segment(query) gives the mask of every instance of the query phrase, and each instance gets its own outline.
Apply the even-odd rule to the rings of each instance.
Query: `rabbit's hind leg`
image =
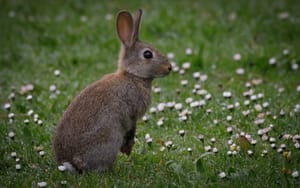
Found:
[[[117,155],[119,151],[122,144],[122,140],[121,137],[116,137],[108,142],[100,144],[94,147],[85,154],[84,154],[83,158],[82,158],[85,164],[84,171],[96,171],[99,173],[112,169],[113,166],[117,157]]]

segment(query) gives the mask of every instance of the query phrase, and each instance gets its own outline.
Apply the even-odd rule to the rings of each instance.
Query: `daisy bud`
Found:
[[[172,52],[168,52],[170,53],[167,53],[167,58],[169,59],[173,59],[175,56],[176,55]]]
[[[16,152],[12,152],[11,155],[12,158],[16,158],[17,157],[17,153]]]
[[[165,105],[165,103],[159,103],[157,106],[157,110],[161,112],[164,111]]]
[[[215,139],[214,137],[209,140],[213,143],[217,142],[216,141],[216,137]]]
[[[204,148],[206,152],[210,152],[212,148],[210,147],[212,146],[205,146]]]
[[[46,187],[47,185],[47,183],[45,182],[38,182],[37,185],[38,183],[38,187]]]
[[[198,138],[202,143],[204,140],[204,135],[200,134],[199,133]]]
[[[215,147],[211,150],[215,153],[218,153],[218,149]]]
[[[181,103],[177,103],[176,105],[175,103],[175,109],[177,110],[181,110],[183,106],[182,105]]]
[[[271,65],[275,65],[276,63],[276,58],[273,57],[269,59],[269,64]]]
[[[11,108],[11,107],[10,103],[5,103],[3,106],[4,109],[6,110],[10,110]]]
[[[233,55],[233,59],[236,61],[240,61],[241,59],[241,54],[237,53]]]
[[[10,139],[14,139],[15,135],[16,134],[12,131],[11,130],[8,134],[8,135]]]
[[[21,165],[20,164],[16,164],[15,168],[17,169],[15,170],[20,170],[21,169]]]
[[[222,179],[226,178],[226,173],[224,172],[222,172],[218,174],[218,177]]]
[[[40,151],[39,154],[42,158],[46,153],[45,151]]]
[[[186,85],[187,87],[188,81],[189,80],[182,80],[181,83],[181,85],[185,87]]]
[[[295,171],[293,171],[291,175],[292,175],[293,178],[298,178],[299,177],[299,173],[296,169]]]
[[[54,73],[54,75],[58,77],[59,75],[60,77],[60,70],[55,70]]]
[[[224,91],[223,93],[223,97],[227,98],[231,98],[232,97],[232,93],[229,91]]]
[[[253,151],[252,150],[248,150],[247,153],[250,157],[251,156],[253,155]]]
[[[186,70],[190,68],[191,66],[192,65],[188,62],[186,62],[182,64],[182,68]]]
[[[14,119],[15,118],[15,114],[13,113],[9,113],[8,116],[9,119]]]
[[[232,145],[233,144],[233,140],[228,140],[227,143],[228,145]]]
[[[159,127],[163,125],[164,121],[163,123],[163,119],[159,119],[157,123],[157,124]]]
[[[193,78],[197,80],[199,79],[201,74],[198,72],[194,72],[193,74]]]
[[[142,118],[143,121],[146,122],[148,121],[148,116],[146,115],[145,114]]]
[[[192,53],[192,49],[190,48],[186,48],[185,53],[187,55],[191,55]]]
[[[185,133],[185,130],[180,130],[179,133],[181,137],[184,137]]]
[[[167,148],[171,148],[173,146],[173,142],[172,141],[169,141],[165,142],[165,144]]]
[[[26,98],[26,100],[31,101],[33,97],[32,95],[28,95]]]
[[[151,112],[149,113],[156,113],[157,109],[155,107],[151,107],[149,111]]]

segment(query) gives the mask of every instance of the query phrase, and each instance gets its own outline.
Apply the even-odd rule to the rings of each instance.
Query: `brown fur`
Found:
[[[128,11],[123,11],[118,14],[117,23],[117,32],[122,45],[119,57],[119,67],[116,73],[109,74],[105,76],[100,80],[95,82],[83,90],[73,101],[66,110],[61,119],[56,130],[53,143],[56,159],[59,164],[70,163],[73,167],[79,171],[89,171],[94,170],[100,172],[111,169],[115,161],[119,151],[124,153],[130,155],[134,142],[137,119],[142,117],[151,102],[151,83],[153,78],[165,76],[170,72],[171,67],[166,58],[150,45],[142,42],[138,39],[140,21],[142,12],[140,9],[133,18]],[[143,57],[144,50],[150,50],[153,54],[153,58],[147,59]]]

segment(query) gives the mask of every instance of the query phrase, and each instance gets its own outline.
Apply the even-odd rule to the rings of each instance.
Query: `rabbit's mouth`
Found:
[[[163,64],[161,67],[160,71],[159,72],[155,77],[159,77],[157,78],[161,77],[165,77],[166,76],[171,72],[172,68],[171,64],[169,63],[165,63],[167,64]]]

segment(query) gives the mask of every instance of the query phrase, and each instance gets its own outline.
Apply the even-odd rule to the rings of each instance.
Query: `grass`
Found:
[[[201,1],[111,1],[104,2],[92,1],[34,1],[0,0],[0,6],[0,101],[3,105],[7,103],[11,105],[10,111],[0,108],[0,187],[37,187],[39,182],[47,182],[47,187],[253,187],[299,187],[299,177],[293,177],[291,173],[300,171],[300,151],[294,145],[299,142],[292,139],[284,139],[283,134],[300,135],[300,113],[296,106],[300,104],[300,92],[296,90],[300,84],[299,69],[291,69],[292,66],[300,65],[300,3],[296,1]],[[147,112],[148,122],[138,121],[137,138],[131,158],[120,154],[113,171],[100,175],[94,173],[82,174],[74,174],[59,171],[54,159],[51,142],[56,125],[61,115],[76,94],[91,82],[116,69],[119,46],[115,30],[115,15],[121,9],[135,10],[141,7],[144,11],[140,38],[150,42],[166,54],[172,52],[175,56],[173,60],[180,67],[185,62],[191,62],[191,67],[183,76],[176,72],[163,79],[155,80],[153,86],[161,88],[161,93],[153,93],[152,107],[171,101],[182,104],[184,109],[188,109],[191,113],[186,121],[180,121],[178,110],[167,108],[162,112],[153,113]],[[193,108],[184,101],[190,96],[195,100],[201,100],[205,98],[192,92],[195,84],[199,84],[212,96],[203,107]],[[269,127],[272,123],[273,129],[266,135],[275,138],[276,149],[272,149],[270,141],[264,141],[258,134],[259,130]],[[255,100],[242,96],[244,92],[250,89],[244,85],[251,82],[252,95],[264,94],[263,98]],[[250,144],[239,136],[243,132],[249,135],[258,142],[255,146]],[[228,144],[228,139],[240,147],[236,155],[231,156],[227,154],[230,149],[236,150]],[[22,95],[20,91],[21,85],[34,84],[34,90]],[[194,71],[208,76],[207,81],[200,81],[193,78]],[[43,123],[39,125],[27,113],[31,108]],[[151,147],[145,141],[145,134],[150,134],[153,140]],[[260,125],[254,124],[258,116],[263,116],[264,123]],[[217,153],[205,150],[206,145],[219,149]],[[239,102],[240,106],[228,111],[227,106]],[[49,91],[50,85],[55,85],[60,94]],[[232,92],[232,98],[223,98],[224,91]],[[236,68],[242,68],[246,72],[241,75],[236,74]],[[269,60],[274,57],[277,62],[275,66],[269,65]],[[257,110],[264,102],[268,102],[269,107]],[[188,85],[184,87],[180,85],[181,80],[188,80]],[[233,60],[234,54],[241,54],[241,60]],[[191,48],[193,53],[187,56],[185,52],[186,48]],[[287,145],[282,152],[277,152],[281,144]],[[16,116],[12,122],[8,117],[9,112]],[[156,124],[161,118],[165,118],[161,127]],[[169,148],[164,144],[172,140],[173,146]],[[262,84],[254,85],[256,79],[262,79]],[[60,70],[60,76],[54,76],[54,70]],[[10,93],[15,93],[15,100],[9,99]],[[233,134],[227,132],[227,127],[233,127]],[[203,141],[198,140],[199,133],[205,136]],[[185,135],[180,137],[179,130],[185,130]],[[242,112],[248,110],[250,115],[244,116]],[[16,159],[11,156],[12,151],[17,153]],[[16,171],[16,164],[21,164],[21,169]],[[226,174],[225,178],[218,177],[221,172]],[[250,100],[249,106],[244,104],[244,100]],[[45,155],[40,156],[39,150],[45,151]],[[16,135],[12,138],[8,137],[10,132]],[[211,142],[211,138],[216,138],[215,144]],[[263,150],[269,151],[262,157]],[[32,94],[32,100],[25,99]],[[232,116],[232,121],[227,120],[228,116]],[[248,150],[252,151],[253,155],[248,155]],[[284,54],[283,50],[288,50],[288,54]],[[182,91],[178,95],[176,89]],[[29,120],[28,125],[23,120]]]

